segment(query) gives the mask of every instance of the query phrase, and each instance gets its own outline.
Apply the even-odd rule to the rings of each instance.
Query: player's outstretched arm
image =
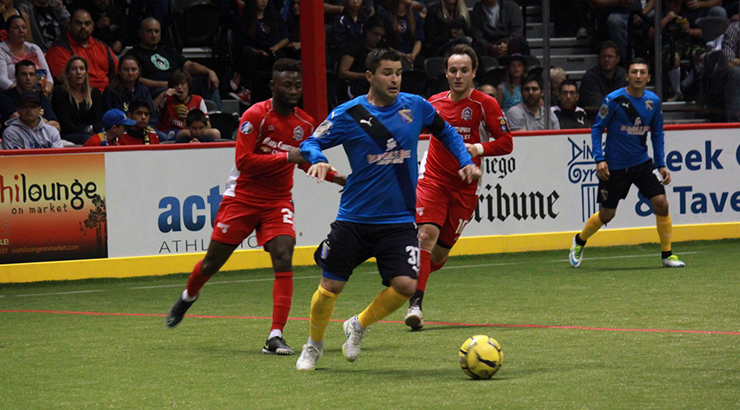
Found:
[[[468,184],[475,180],[477,180],[482,177],[482,172],[478,166],[474,165],[466,165],[458,171],[458,173],[463,181]]]
[[[326,178],[327,174],[335,169],[329,163],[325,162],[319,162],[310,166],[307,172],[308,175],[316,178],[319,182],[323,182]]]
[[[305,164],[309,162],[301,155],[300,150],[301,149],[296,149],[294,150],[289,152],[287,157],[287,161],[290,163],[301,164]]]

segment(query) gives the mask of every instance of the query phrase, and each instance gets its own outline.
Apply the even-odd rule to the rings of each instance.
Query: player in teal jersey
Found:
[[[684,263],[671,250],[672,223],[664,187],[671,182],[671,176],[665,164],[663,123],[661,102],[657,95],[645,89],[650,80],[649,67],[643,59],[637,58],[630,63],[627,74],[627,87],[616,90],[605,97],[592,130],[592,148],[599,180],[598,199],[601,210],[591,216],[582,231],[574,236],[569,257],[570,264],[576,268],[580,266],[586,241],[604,225],[612,220],[615,215],[618,202],[626,197],[632,184],[636,185],[643,196],[649,200],[656,216],[656,223],[661,245],[663,267],[685,267]],[[653,152],[653,160],[649,157],[647,149],[647,134],[649,130]],[[605,129],[607,133],[605,152],[602,151],[602,135]]]
[[[473,162],[459,134],[436,113],[434,107],[421,97],[400,92],[402,66],[400,55],[394,50],[375,49],[366,60],[366,77],[371,86],[367,96],[358,97],[336,108],[309,139],[301,144],[301,155],[312,165],[307,172],[321,181],[331,168],[321,151],[342,144],[352,169],[343,192],[337,219],[332,225],[330,233],[316,251],[315,260],[323,270],[321,282],[311,301],[310,320],[310,336],[296,364],[297,370],[313,370],[323,351],[324,334],[333,312],[335,302],[355,268],[370,257],[376,258],[383,283],[387,286],[363,312],[344,322],[345,341],[342,350],[346,360],[353,361],[360,355],[361,340],[367,327],[390,314],[405,304],[415,291],[419,264],[419,245],[415,220],[418,140],[422,128],[426,128],[452,152],[459,163],[461,180],[467,183],[480,177],[481,171]]]

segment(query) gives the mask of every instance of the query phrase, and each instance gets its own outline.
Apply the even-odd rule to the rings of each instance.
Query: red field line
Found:
[[[740,335],[740,332],[699,330],[661,329],[641,329],[575,326],[549,325],[521,324],[485,324],[469,323],[447,322],[432,322],[426,321],[426,325],[454,326],[471,327],[498,327],[521,328],[560,329],[583,330],[609,331],[620,332],[645,332],[668,333],[702,334]],[[0,313],[36,313],[59,314],[100,316],[127,316],[150,317],[165,317],[165,314],[94,312],[62,311],[44,310],[0,310]],[[229,316],[207,315],[186,315],[190,318],[215,319],[240,319],[263,320],[271,320],[271,317],[249,316]],[[307,321],[309,318],[289,318],[289,320],[300,321]],[[402,321],[382,321],[379,323],[391,323],[402,324]],[[335,322],[343,322],[345,319],[331,319]]]

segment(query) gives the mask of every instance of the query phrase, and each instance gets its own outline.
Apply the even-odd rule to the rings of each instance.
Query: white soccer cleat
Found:
[[[680,268],[685,267],[685,263],[679,259],[677,255],[672,255],[667,258],[662,258],[662,263],[664,267],[675,268]]]
[[[359,331],[352,323],[353,321],[357,321],[357,315],[356,315],[344,322],[343,327],[346,338],[345,342],[342,346],[342,351],[346,360],[353,362],[359,357],[361,350],[361,340],[364,334],[367,329],[362,327]]]
[[[408,308],[407,316],[406,314],[404,323],[413,330],[418,330],[422,328],[424,324],[423,319],[422,309],[418,306],[413,305]]]
[[[296,366],[297,370],[302,371],[311,371],[315,370],[316,364],[318,360],[322,357],[323,350],[310,343],[308,343],[303,346],[302,351],[297,361]]]
[[[577,244],[575,234],[572,240],[572,245],[570,249],[569,257],[569,261],[573,268],[577,268],[581,265],[584,246]]]

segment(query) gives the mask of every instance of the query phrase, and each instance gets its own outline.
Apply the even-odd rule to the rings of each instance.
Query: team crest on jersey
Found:
[[[253,128],[253,126],[250,121],[245,121],[247,122],[242,123],[240,127],[240,132],[244,134],[248,134],[252,132]]]
[[[332,121],[326,120],[319,125],[314,134],[315,138],[322,138],[325,134],[329,132],[333,125]]]
[[[599,112],[599,116],[603,118],[604,118],[608,115],[609,111],[607,104],[603,104],[600,109]]]
[[[421,216],[424,214],[425,207],[417,207],[416,209],[416,213]]]
[[[412,113],[410,109],[403,109],[398,112],[401,117],[403,121],[409,124],[413,122],[413,117]]]
[[[508,124],[506,119],[504,116],[500,116],[502,117],[499,117],[499,121],[501,129],[502,132],[506,132],[509,131],[508,126]]]
[[[473,113],[471,108],[469,106],[462,110],[461,117],[464,120],[468,120],[472,119],[472,117]]]
[[[653,101],[651,100],[646,100],[645,105],[647,110],[652,111],[654,107],[653,105]]]
[[[297,141],[301,141],[304,137],[304,131],[302,127],[298,126],[294,129],[293,138]]]

